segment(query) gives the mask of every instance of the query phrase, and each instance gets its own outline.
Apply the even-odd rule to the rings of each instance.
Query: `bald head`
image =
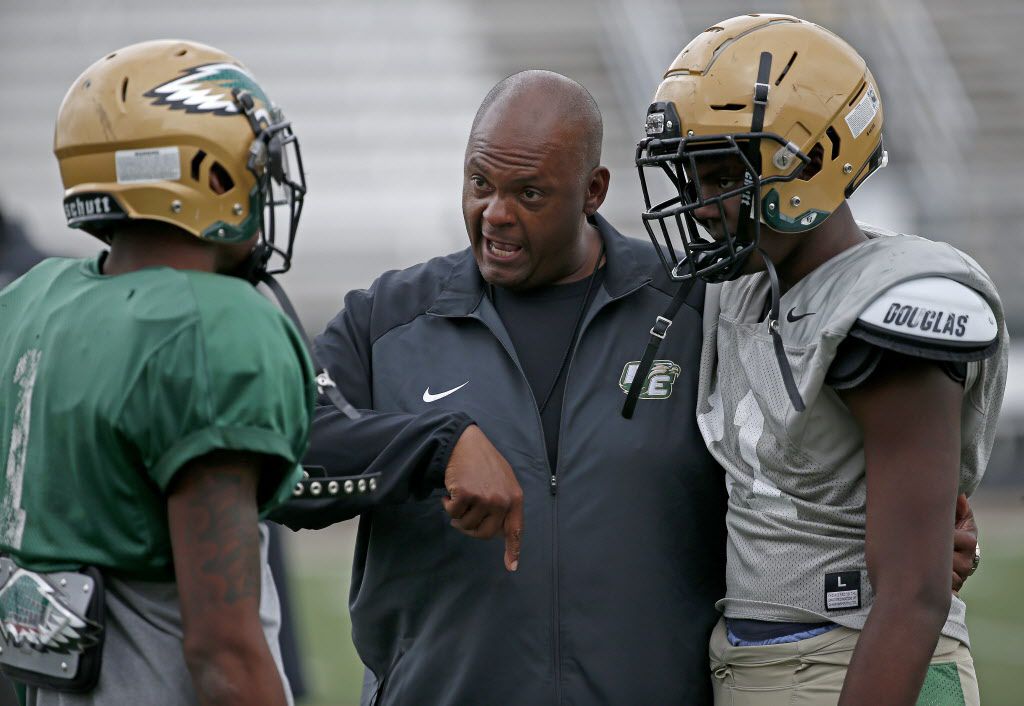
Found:
[[[579,169],[582,176],[599,166],[603,133],[603,121],[596,101],[583,85],[558,73],[542,70],[528,70],[511,75],[498,83],[487,94],[476,113],[471,130],[470,143],[479,132],[489,130],[499,125],[534,132],[539,142],[550,142],[557,131],[562,139],[571,142],[565,146],[574,148],[580,160]]]

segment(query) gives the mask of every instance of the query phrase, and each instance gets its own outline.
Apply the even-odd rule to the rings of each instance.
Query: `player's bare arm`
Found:
[[[887,359],[867,383],[842,395],[844,400],[863,430],[867,483],[866,557],[869,575],[877,596],[853,655],[839,704],[885,703],[894,705],[915,704],[951,600],[949,581],[952,569],[953,543],[949,528],[955,513],[960,452],[959,428],[962,388],[933,363],[887,354]]]
[[[205,706],[226,704],[281,705],[287,703],[279,674],[266,642],[259,618],[260,585],[257,492],[261,470],[270,462],[265,456],[219,450],[188,463],[180,472],[168,498],[168,515],[183,624],[185,656],[199,702]]]

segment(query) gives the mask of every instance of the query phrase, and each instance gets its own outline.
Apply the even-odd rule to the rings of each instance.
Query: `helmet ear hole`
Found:
[[[212,191],[217,194],[224,194],[231,190],[234,186],[234,182],[227,170],[218,162],[214,162],[210,169],[209,180],[209,186]]]
[[[818,141],[808,155],[811,160],[804,168],[801,172],[798,178],[804,181],[808,181],[822,170],[824,150],[822,144]]]
[[[833,126],[829,126],[826,131],[826,135],[829,139],[832,145],[831,154],[831,160],[835,160],[839,155],[841,147],[841,141],[839,135]]]
[[[200,149],[196,153],[191,162],[190,171],[191,176],[194,181],[199,181],[200,167],[206,155],[205,151]]]

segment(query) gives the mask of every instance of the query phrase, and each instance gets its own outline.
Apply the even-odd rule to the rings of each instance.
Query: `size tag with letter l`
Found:
[[[825,601],[826,611],[861,608],[861,572],[857,570],[825,574]]]

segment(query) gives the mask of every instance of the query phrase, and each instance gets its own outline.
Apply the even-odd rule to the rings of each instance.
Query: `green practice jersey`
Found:
[[[25,568],[46,572],[93,565],[135,578],[165,580],[173,574],[165,495],[177,471],[189,461],[218,448],[257,452],[285,459],[290,468],[260,500],[263,512],[285,499],[301,472],[297,464],[306,450],[315,392],[313,370],[300,335],[287,318],[243,280],[219,275],[160,267],[114,276],[101,275],[99,260],[50,259],[0,292],[0,542],[0,549]]]

